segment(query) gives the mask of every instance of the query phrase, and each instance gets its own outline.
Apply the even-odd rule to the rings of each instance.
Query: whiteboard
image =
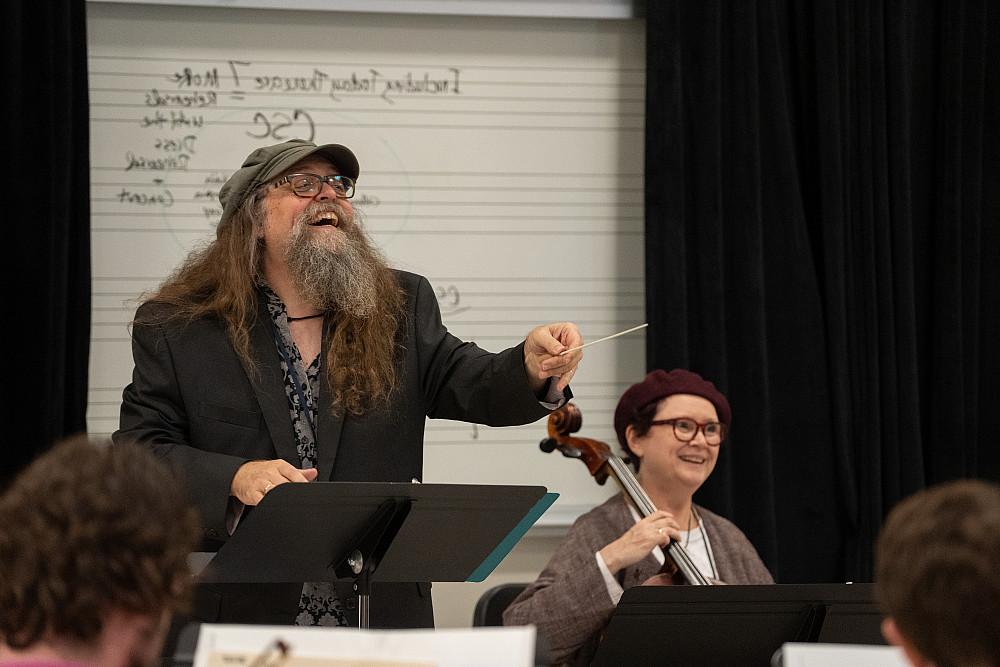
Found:
[[[644,321],[643,219],[644,31],[640,21],[397,15],[88,3],[93,274],[93,306],[88,423],[91,433],[108,433],[116,429],[122,390],[132,369],[128,325],[140,294],[153,289],[196,246],[212,239],[219,214],[218,188],[253,148],[294,137],[347,144],[359,157],[362,170],[355,202],[369,231],[395,267],[426,275],[437,291],[446,324],[455,335],[495,351],[518,343],[535,324],[572,319],[590,341]],[[537,450],[546,422],[512,428],[492,428],[429,419],[425,446],[425,482],[541,484],[563,495],[542,522],[561,524],[596,504],[612,491],[594,485],[582,465]],[[589,348],[573,384],[588,436],[613,442],[612,414],[619,393],[645,372],[642,332]]]

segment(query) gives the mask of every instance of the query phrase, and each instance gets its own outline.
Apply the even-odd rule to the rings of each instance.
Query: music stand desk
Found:
[[[637,586],[626,590],[608,625],[604,639],[598,649],[593,665],[711,665],[715,667],[770,664],[771,655],[786,642],[816,642],[866,644],[884,644],[880,631],[881,615],[874,601],[874,586],[870,584],[796,584],[792,585],[720,586]]]
[[[390,483],[315,482],[306,484],[283,484],[272,490],[248,515],[201,573],[201,582],[228,583],[276,583],[354,579],[361,601],[359,619],[364,628],[370,582],[483,581],[557,497],[538,486],[473,485]]]

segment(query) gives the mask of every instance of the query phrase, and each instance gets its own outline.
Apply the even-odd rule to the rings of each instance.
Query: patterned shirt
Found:
[[[306,367],[290,332],[286,308],[280,298],[264,284],[262,290],[267,299],[268,311],[271,317],[276,348],[279,358],[301,468],[311,468],[317,465],[316,441],[317,407],[320,388],[321,353]],[[343,607],[331,582],[308,582],[303,585],[295,625],[346,626],[347,622]]]

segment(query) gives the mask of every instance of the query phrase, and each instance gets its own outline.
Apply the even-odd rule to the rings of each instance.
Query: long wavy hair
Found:
[[[219,226],[216,239],[204,248],[193,251],[179,268],[144,301],[169,304],[163,319],[171,321],[191,321],[205,317],[217,317],[223,322],[235,350],[255,380],[257,366],[251,352],[250,330],[258,314],[258,286],[262,281],[263,241],[258,233],[266,219],[265,199],[266,189],[262,187],[251,193],[229,221]],[[335,413],[343,411],[357,415],[388,401],[398,382],[396,371],[396,335],[403,319],[403,294],[393,273],[388,267],[382,267],[382,280],[377,281],[376,309],[365,317],[355,317],[336,310],[328,314],[333,317],[332,335],[324,361],[326,378],[332,394],[332,406]]]

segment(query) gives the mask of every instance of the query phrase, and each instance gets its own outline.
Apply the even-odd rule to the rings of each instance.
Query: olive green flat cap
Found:
[[[279,176],[301,160],[314,155],[325,158],[335,166],[341,174],[357,180],[360,170],[358,160],[351,150],[340,144],[317,145],[311,142],[299,139],[294,139],[283,143],[259,148],[252,152],[244,161],[241,168],[232,174],[219,192],[219,200],[223,207],[223,211],[219,224],[219,229],[226,225],[249,194],[259,186]]]

